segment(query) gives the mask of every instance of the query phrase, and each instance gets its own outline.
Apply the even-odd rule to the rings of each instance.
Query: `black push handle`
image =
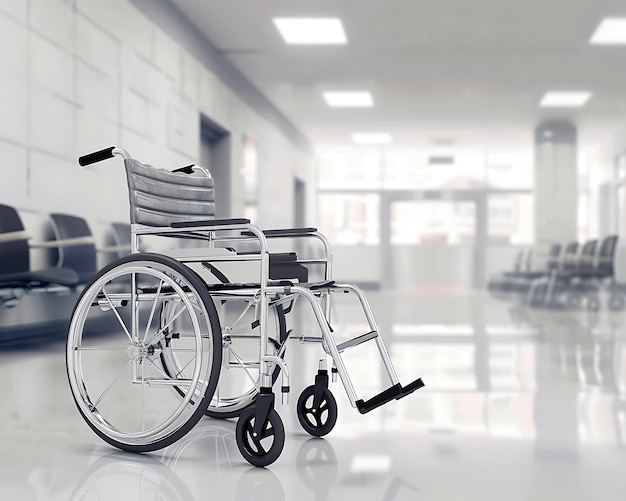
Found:
[[[193,166],[194,168],[195,164],[190,164],[190,165],[173,170],[172,172],[178,173],[179,172],[187,174],[193,174],[194,171]]]
[[[82,156],[78,159],[80,166],[84,167],[113,157],[113,150],[116,148],[113,146],[108,148],[98,151]]]

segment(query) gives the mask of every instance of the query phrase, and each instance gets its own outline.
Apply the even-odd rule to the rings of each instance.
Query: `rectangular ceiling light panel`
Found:
[[[357,91],[355,92],[324,92],[323,95],[327,104],[332,107],[373,107],[373,99],[371,93],[363,91]]]
[[[581,107],[585,105],[592,95],[591,92],[585,91],[553,91],[545,93],[540,103],[540,107],[555,107],[566,108]]]
[[[343,25],[340,19],[336,18],[275,18],[273,21],[284,40],[288,44],[296,44],[300,45],[309,44],[317,45],[332,44],[346,44],[347,40]]]
[[[391,143],[391,135],[387,133],[353,133],[352,136],[353,142],[359,144],[387,144]]]
[[[590,44],[597,45],[619,45],[626,44],[626,18],[604,18],[601,22],[590,39]]]

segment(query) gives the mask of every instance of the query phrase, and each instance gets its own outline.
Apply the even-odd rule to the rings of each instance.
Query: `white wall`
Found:
[[[141,13],[128,0],[0,0],[0,88],[0,155],[2,159],[0,190],[0,202],[44,212],[60,211],[84,215],[90,221],[128,221],[126,184],[121,162],[111,161],[86,169],[79,169],[76,159],[79,155],[112,145],[123,147],[139,160],[169,169],[199,160],[200,113],[205,114],[232,133],[233,190],[231,213],[238,216],[243,208],[241,137],[244,133],[254,137],[259,148],[260,185],[259,222],[267,226],[291,226],[293,215],[293,178],[296,174],[307,181],[312,178],[312,157],[248,105],[174,39]]]

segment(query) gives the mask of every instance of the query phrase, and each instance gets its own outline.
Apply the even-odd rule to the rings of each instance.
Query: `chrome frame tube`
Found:
[[[341,284],[336,286],[337,289],[352,292],[357,296],[362,307],[367,320],[370,326],[370,330],[374,331],[378,334],[376,338],[376,343],[384,363],[386,369],[391,380],[394,385],[400,382],[385,345],[380,334],[380,331],[374,317],[371,309],[363,291],[354,285],[346,284]]]
[[[310,304],[319,326],[322,332],[322,337],[329,353],[335,362],[340,377],[352,406],[356,407],[357,396],[355,390],[343,361],[337,349],[331,333],[327,319],[320,305],[317,297],[309,290],[300,286],[294,286],[289,289],[291,293],[304,297]],[[267,293],[284,293],[284,287],[267,287]]]

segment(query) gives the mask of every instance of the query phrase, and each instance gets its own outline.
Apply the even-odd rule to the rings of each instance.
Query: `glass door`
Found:
[[[381,265],[383,286],[387,288],[455,292],[467,290],[482,285],[484,278],[484,262],[486,247],[486,196],[478,192],[450,192],[434,190],[428,192],[390,193],[381,204]]]

